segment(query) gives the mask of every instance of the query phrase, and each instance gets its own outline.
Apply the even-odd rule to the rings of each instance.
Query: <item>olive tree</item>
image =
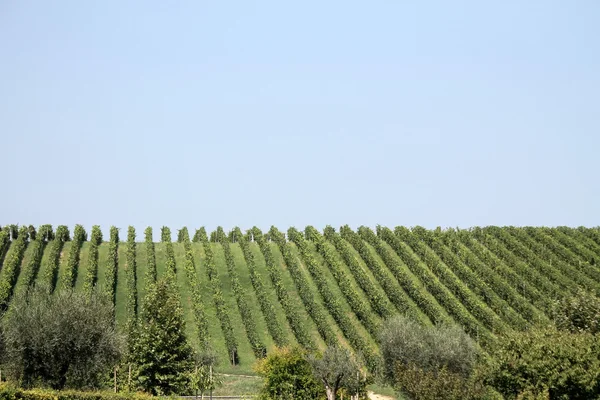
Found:
[[[16,296],[7,312],[2,319],[3,348],[2,361],[9,376],[25,387],[38,386],[50,387],[54,389],[73,388],[100,388],[106,375],[120,359],[124,346],[124,338],[115,331],[113,320],[113,306],[107,297],[95,292],[91,295],[65,290],[51,294],[39,287]]]

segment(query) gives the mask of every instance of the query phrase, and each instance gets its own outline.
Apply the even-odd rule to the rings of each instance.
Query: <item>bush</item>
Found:
[[[469,376],[473,370],[477,361],[478,348],[474,342],[459,326],[447,325],[439,327],[427,327],[407,318],[399,316],[386,321],[383,327],[380,338],[386,378],[393,381],[396,373],[396,364],[409,365],[428,371],[436,371],[445,367],[447,371],[464,376]]]
[[[600,397],[600,336],[587,333],[571,333],[550,328],[508,334],[500,340],[482,372],[485,381],[509,399],[521,398],[523,399],[544,398],[546,391],[550,399],[590,399]]]
[[[8,311],[2,319],[2,327],[5,349],[3,359],[9,377],[18,381],[25,387],[39,385],[55,389],[70,388],[99,388],[103,382],[106,375],[120,358],[124,340],[114,331],[112,303],[106,297],[94,292],[91,296],[66,290],[50,295],[46,288],[38,288],[15,297]]]
[[[600,332],[600,299],[591,293],[581,290],[574,296],[561,299],[557,304],[554,311],[554,317],[556,325],[559,329],[566,330],[574,333],[583,332],[588,332],[595,334]]]
[[[272,352],[264,359],[258,361],[255,370],[265,378],[265,384],[261,392],[261,399],[320,399],[325,398],[325,391],[322,385],[315,378],[311,366],[307,360],[305,352],[297,348],[282,348]]]
[[[469,398],[480,392],[471,378],[478,358],[478,349],[475,343],[459,326],[447,325],[439,327],[427,327],[407,318],[399,316],[385,322],[380,336],[381,348],[384,364],[383,377],[385,381],[410,398],[420,399],[439,398]]]
[[[119,394],[111,392],[82,392],[70,390],[62,391],[57,391],[41,389],[26,390],[4,383],[0,385],[0,400],[152,400],[151,396],[143,394]]]

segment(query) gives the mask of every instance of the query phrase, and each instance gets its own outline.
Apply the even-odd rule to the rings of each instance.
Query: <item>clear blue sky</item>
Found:
[[[212,2],[192,1],[5,1],[0,2],[0,144],[3,169],[0,202],[0,224],[68,224],[134,226],[206,227],[297,226],[421,225],[432,227],[488,225],[600,225],[600,3],[596,1],[509,1],[505,2],[395,1]]]

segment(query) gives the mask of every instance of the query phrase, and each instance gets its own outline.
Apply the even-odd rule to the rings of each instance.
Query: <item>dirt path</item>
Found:
[[[369,399],[374,400],[394,400],[394,398],[393,397],[377,394],[371,391],[368,392]]]

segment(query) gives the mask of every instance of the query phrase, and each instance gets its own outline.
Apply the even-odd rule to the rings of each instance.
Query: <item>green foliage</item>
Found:
[[[415,304],[410,301],[410,299],[402,289],[390,271],[373,256],[365,243],[358,234],[351,230],[349,226],[346,225],[340,228],[340,236],[351,244],[359,254],[367,266],[373,273],[376,279],[381,285],[387,296],[391,301],[400,313],[410,315],[414,318],[424,323],[428,322],[427,318],[418,310]],[[349,252],[344,253],[349,255]]]
[[[287,319],[300,345],[306,349],[314,349],[315,345],[312,340],[306,326],[300,318],[289,297],[286,289],[282,286],[280,278],[274,271],[278,268],[274,264],[270,248],[268,252],[263,252],[265,259],[265,263],[279,301],[285,313]],[[243,235],[239,228],[235,228],[234,233],[234,238],[239,242],[248,266],[251,270],[250,274],[255,276],[253,278],[259,281],[262,288],[262,280],[256,270],[253,254],[252,254],[247,237]],[[274,313],[271,319],[275,319]],[[281,346],[281,342],[276,344]]]
[[[384,361],[384,376],[391,384],[396,380],[395,371],[398,364],[409,367],[414,367],[427,371],[439,371],[445,367],[449,373],[455,373],[467,378],[472,373],[478,359],[478,348],[474,341],[459,327],[455,325],[429,326],[424,326],[406,317],[398,316],[389,320],[385,323],[380,336],[381,349]]]
[[[266,346],[260,338],[257,329],[254,316],[249,301],[248,297],[239,279],[239,275],[236,269],[234,257],[230,247],[229,241],[227,240],[221,242],[223,249],[227,268],[232,284],[232,288],[248,339],[251,345],[256,358],[264,358],[266,355]]]
[[[26,226],[22,227],[17,235],[17,239],[13,241],[13,243],[6,256],[0,277],[0,310],[6,310],[13,292],[13,289],[19,273],[21,262],[28,244],[28,230]]]
[[[179,243],[183,243],[190,240],[189,235],[189,233],[187,227],[183,227],[178,231],[177,242]]]
[[[368,298],[373,309],[379,316],[385,319],[393,315],[395,311],[384,292],[375,285],[352,252],[350,244],[343,239],[340,235],[336,233],[333,227],[327,226],[324,231],[325,238],[332,243],[350,270],[356,281]],[[317,234],[313,234],[316,230],[312,227],[307,227],[307,236],[312,229],[311,237],[318,241],[321,235],[317,232]]]
[[[199,343],[202,350],[205,351],[209,349],[209,341],[208,322],[205,311],[205,301],[202,295],[191,245],[188,234],[188,237],[184,237],[185,259],[184,269],[186,274],[188,283],[192,293],[192,305],[194,313],[194,317],[198,328]]]
[[[171,231],[169,227],[164,226],[162,227],[161,228],[161,242],[166,243],[170,243],[172,239],[171,238]]]
[[[59,226],[54,240],[51,241],[48,246],[49,250],[49,255],[45,269],[45,273],[42,279],[41,284],[47,288],[51,292],[53,291],[56,285],[57,278],[59,266],[60,255],[65,243],[62,239],[66,236],[63,234],[59,234],[61,230],[61,226]]]
[[[80,257],[80,250],[83,242],[87,239],[87,235],[82,225],[76,225],[74,230],[73,239],[68,255],[66,268],[64,270],[64,275],[62,279],[63,288],[68,289],[74,286],[77,275]]]
[[[424,326],[406,317],[398,316],[387,321],[381,333],[381,349],[384,361],[383,379],[410,399],[473,399],[480,397],[483,389],[480,385],[476,385],[477,380],[473,374],[478,358],[478,348],[471,338],[457,325]]]
[[[228,309],[222,294],[221,284],[215,264],[214,257],[210,243],[207,241],[203,241],[203,245],[206,259],[205,264],[207,275],[213,294],[213,301],[215,305],[217,316],[220,322],[228,351],[229,359],[232,365],[236,365],[239,361],[237,348],[238,346],[229,315]],[[223,231],[220,226],[217,231]]]
[[[409,240],[409,237],[395,235],[389,228],[377,226],[377,235],[389,244],[403,260],[415,275],[419,277],[421,281],[429,291],[456,321],[461,324],[472,337],[486,344],[490,344],[494,342],[494,337],[479,320],[477,320],[453,294],[430,269],[411,249],[403,240]],[[474,310],[479,308],[471,298],[472,305]]]
[[[551,328],[530,330],[526,332],[511,332],[502,337],[482,371],[485,381],[508,399],[525,398],[523,394],[540,396],[546,391],[550,399],[591,399],[600,397],[600,336],[589,333],[580,333],[576,334]]]
[[[558,301],[554,315],[556,326],[560,329],[576,333],[588,332],[594,334],[600,333],[600,298],[586,291],[581,290],[574,296],[568,296]]]
[[[317,251],[321,254],[351,308],[366,329],[370,332],[373,337],[376,337],[380,328],[379,320],[375,318],[375,314],[373,313],[369,304],[358,295],[358,290],[343,265],[337,257],[335,248],[328,242],[324,238],[314,227],[308,226],[306,229],[307,236],[315,243]],[[368,279],[361,269],[364,282]],[[378,299],[382,298],[380,294],[375,295]],[[301,235],[295,235],[297,240]],[[346,247],[345,251],[349,251]],[[330,234],[329,236],[335,236]]]
[[[200,394],[203,397],[206,392],[211,392],[221,385],[223,383],[220,377],[214,373],[214,367],[216,363],[216,354],[211,351],[200,353],[196,358],[194,368],[188,372],[189,386],[196,397]],[[189,242],[189,235],[187,239]]]
[[[129,226],[128,229],[127,245],[126,258],[127,262],[126,269],[127,304],[127,311],[129,324],[133,325],[138,313],[137,292],[137,274],[136,251],[136,235],[134,226]]]
[[[363,240],[372,245],[402,287],[433,323],[448,322],[450,319],[443,308],[439,304],[432,295],[428,292],[414,275],[410,273],[407,266],[394,256],[393,252],[386,246],[384,241],[379,237],[368,227],[360,226],[357,232]]]
[[[288,228],[288,238],[297,245],[301,256],[318,289],[328,310],[356,352],[360,352],[367,362],[367,366],[371,369],[375,369],[379,361],[374,351],[362,336],[358,332],[350,319],[341,306],[340,301],[332,290],[327,281],[321,265],[317,262],[309,248],[306,239],[294,228]],[[312,236],[313,231],[310,231]]]
[[[447,246],[450,253],[468,267],[483,280],[504,300],[529,323],[548,322],[548,318],[532,304],[540,297],[531,294],[533,293],[539,294],[538,290],[523,282],[521,278],[486,249],[479,242],[473,242],[471,236],[463,237],[474,248],[469,248],[461,239],[455,230],[449,230],[445,232],[440,232],[435,235]],[[519,293],[519,287],[525,288]]]
[[[71,240],[69,230],[67,226],[63,225],[59,225],[57,228],[56,232],[55,239],[65,242]]]
[[[155,252],[155,245],[153,241],[153,232],[152,227],[147,227],[145,230],[145,238],[146,260],[147,264],[146,283],[147,287],[157,281],[157,277],[156,259]]]
[[[299,295],[302,300],[307,311],[315,323],[320,335],[327,344],[332,346],[338,344],[338,340],[326,317],[327,312],[321,303],[316,300],[316,294],[311,289],[308,281],[302,272],[300,263],[293,255],[290,248],[291,244],[286,241],[284,235],[272,226],[269,232],[269,237],[273,239],[279,247],[288,271],[291,275]],[[280,286],[283,292],[285,292],[281,278],[281,273],[274,263],[266,235],[263,236],[258,228],[254,226],[253,231],[253,236],[259,245],[264,256],[273,283],[276,288]]]
[[[494,333],[501,333],[506,331],[507,327],[497,315],[470,290],[463,280],[459,279],[434,251],[422,242],[418,237],[405,227],[396,227],[394,233],[404,242],[409,245],[439,280],[460,302],[467,311],[484,327],[490,330]],[[477,334],[480,329],[458,306],[455,313],[460,317],[460,322],[466,326],[473,333]],[[447,304],[453,303],[449,297],[445,300]],[[475,286],[475,282],[471,283]]]
[[[156,284],[151,286],[144,300],[135,340],[132,347],[131,358],[135,368],[135,386],[154,395],[166,395],[182,393],[188,386],[188,373],[193,367],[192,350],[185,336],[185,324],[183,316],[183,310],[179,300],[177,290],[173,283],[166,279],[161,279]]]
[[[260,375],[264,377],[265,384],[261,392],[261,399],[297,399],[301,400],[310,399],[321,399],[325,397],[325,392],[321,384],[315,377],[313,373],[312,368],[306,358],[306,353],[302,350],[298,348],[278,348],[264,359],[257,361],[256,370]]]
[[[480,306],[486,305],[498,315],[504,321],[500,321],[495,318],[491,317],[490,321],[492,325],[498,327],[502,330],[507,329],[507,323],[511,328],[520,329],[525,329],[528,324],[526,320],[513,310],[507,302],[503,299],[479,276],[465,265],[456,254],[455,254],[446,246],[435,232],[427,230],[421,227],[416,227],[412,229],[412,235],[423,242],[432,250],[436,253],[439,258],[449,269],[444,272],[450,276],[450,271],[475,295],[483,301]]]
[[[98,266],[99,246],[102,242],[102,233],[98,225],[93,225],[91,233],[91,238],[90,243],[87,270],[84,280],[83,286],[85,291],[89,293],[95,287],[97,280]]]
[[[105,281],[105,287],[104,289],[113,303],[115,303],[116,289],[117,277],[118,255],[119,233],[118,228],[111,226],[110,229],[110,235],[107,265],[105,271],[106,276]]]
[[[10,377],[26,387],[42,386],[60,389],[65,387],[76,388],[100,388],[106,374],[121,356],[123,340],[113,329],[113,310],[110,300],[96,292],[91,296],[66,290],[51,294],[43,287],[16,296],[2,322],[2,330],[5,344],[4,365]]]
[[[470,400],[497,399],[502,400],[501,396],[493,393],[474,377],[466,378],[456,373],[450,372],[445,366],[438,370],[426,370],[413,365],[409,365],[397,364],[395,371],[396,380],[395,386],[403,398],[418,400]]]
[[[21,277],[18,287],[15,289],[17,292],[26,290],[33,285],[39,270],[44,250],[46,246],[46,242],[43,240],[41,235],[38,235],[37,239],[30,242],[29,246],[31,247],[31,255],[26,265],[24,265],[20,273]]]
[[[361,399],[367,399],[367,392],[366,387],[371,381],[362,372],[360,366],[348,350],[337,346],[333,346],[326,349],[323,354],[317,355],[313,354],[309,354],[307,358],[312,368],[315,378],[324,385],[328,400],[335,400],[340,392],[350,395],[354,395],[358,394]]]
[[[39,227],[38,232],[38,238],[43,241],[47,242],[54,239],[54,234],[53,230],[52,225],[48,224],[44,224]]]
[[[86,391],[64,390],[57,391],[46,389],[24,389],[4,383],[0,384],[0,400],[153,400],[151,396],[139,393],[115,393],[108,391]]]

